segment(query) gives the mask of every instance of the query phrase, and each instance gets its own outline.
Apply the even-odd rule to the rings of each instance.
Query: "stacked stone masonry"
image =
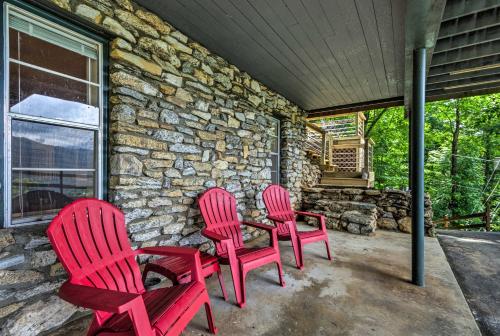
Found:
[[[328,228],[342,230],[357,234],[373,234],[377,228],[411,233],[411,196],[410,192],[395,190],[385,190],[342,188],[303,188],[303,210],[325,214]],[[435,236],[434,225],[432,221],[432,205],[430,199],[426,194],[425,199],[425,233],[430,236]],[[309,224],[315,224],[312,220]]]
[[[128,0],[51,0],[60,10],[70,12],[116,36],[110,43],[109,72],[110,133],[109,162],[109,200],[124,211],[133,247],[172,245],[196,246],[209,251],[212,245],[199,233],[203,225],[196,203],[197,196],[208,187],[221,186],[237,196],[239,216],[246,219],[263,220],[266,215],[260,193],[271,183],[270,117],[281,118],[281,183],[291,191],[293,204],[300,204],[305,132],[304,112],[295,105],[189,38],[163,20]],[[65,278],[65,272],[56,258],[44,233],[46,226],[41,225],[22,229],[0,229],[0,335],[35,335],[55,328],[84,312],[58,298],[56,292]],[[260,234],[259,230],[245,228],[244,238],[249,239]]]

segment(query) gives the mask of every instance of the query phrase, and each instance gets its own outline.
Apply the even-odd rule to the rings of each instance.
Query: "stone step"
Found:
[[[325,178],[361,178],[362,175],[361,172],[340,172],[342,171],[336,172],[331,172],[325,171],[322,173],[322,177]]]
[[[319,187],[331,186],[354,187],[362,187],[366,188],[371,187],[370,182],[372,182],[367,179],[357,178],[322,178],[320,181],[320,185],[316,186]]]

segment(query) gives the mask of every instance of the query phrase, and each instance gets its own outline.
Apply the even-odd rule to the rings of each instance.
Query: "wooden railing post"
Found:
[[[326,133],[322,133],[322,142],[321,153],[321,157],[320,159],[321,165],[325,165],[326,163],[326,155],[327,139],[327,135]]]
[[[329,166],[333,166],[333,137],[330,135],[328,135],[329,147],[329,151],[328,155],[329,159]]]
[[[486,231],[490,231],[491,229],[491,211],[490,204],[491,203],[487,202],[486,207],[486,209],[483,220],[484,220],[485,226]]]
[[[445,215],[443,219],[443,226],[446,230],[447,229],[449,228],[449,222],[450,224],[448,217],[448,215]]]

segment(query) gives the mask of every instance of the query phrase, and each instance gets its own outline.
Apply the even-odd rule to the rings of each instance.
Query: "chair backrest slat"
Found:
[[[100,288],[132,293],[141,293],[145,292],[141,277],[140,270],[135,259],[135,254],[128,240],[123,213],[112,205],[106,202],[95,199],[80,199],[64,207],[49,225],[47,232],[49,238],[59,259],[70,276],[70,282]]]
[[[288,191],[284,188],[278,185],[270,185],[264,190],[263,195],[264,202],[269,215],[275,217],[279,218],[286,221],[295,221],[295,217],[290,201],[290,196]],[[288,226],[277,222],[278,234],[288,234],[289,232]]]
[[[201,213],[208,229],[233,240],[234,245],[236,249],[243,247],[243,241],[242,234],[238,219],[236,208],[236,201],[233,195],[221,188],[212,188],[203,193],[203,194],[198,201]],[[216,250],[219,255],[223,255],[226,253],[225,249],[220,244],[216,244]]]

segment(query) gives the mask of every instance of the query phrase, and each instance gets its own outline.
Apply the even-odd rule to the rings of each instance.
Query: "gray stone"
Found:
[[[159,236],[160,235],[160,231],[156,230],[153,231],[137,233],[132,235],[132,240],[137,242],[141,242],[151,240],[151,239]]]
[[[126,223],[129,223],[137,219],[146,218],[147,218],[152,215],[153,211],[154,210],[142,208],[137,208],[129,212],[125,213],[125,217]]]
[[[4,328],[11,335],[36,335],[49,330],[62,324],[72,316],[77,311],[77,307],[60,299],[56,296],[52,296],[47,300],[40,300],[21,309],[20,313],[13,318],[9,318]]]
[[[114,120],[127,122],[131,123],[135,122],[136,116],[135,111],[130,105],[118,104],[113,107],[111,114],[111,119]]]
[[[15,255],[8,255],[4,257],[0,258],[0,269],[4,269],[18,265],[22,264],[25,260],[25,256],[22,254],[17,254]]]
[[[106,17],[103,22],[103,26],[108,29],[112,32],[135,44],[136,40],[132,34],[127,30],[117,21],[109,17]]]
[[[14,296],[15,296],[16,300],[22,301],[35,296],[49,292],[55,291],[55,290],[60,288],[60,287],[64,281],[60,281],[56,282],[45,282],[35,287],[20,291],[17,291]]]
[[[165,234],[172,234],[170,235],[176,234],[180,234],[182,231],[184,227],[184,224],[182,223],[176,223],[165,226],[162,230],[162,233]]]
[[[173,111],[168,109],[164,109],[160,114],[160,122],[171,124],[179,124],[179,116]]]
[[[202,244],[208,241],[210,241],[205,237],[204,237],[199,231],[195,233],[185,237],[179,241],[179,245],[182,246],[194,246]]]
[[[26,250],[33,249],[44,245],[48,245],[50,243],[47,237],[43,236],[30,236],[30,240],[26,244],[24,248]]]
[[[165,130],[166,129],[162,129],[155,131],[153,134],[153,138],[164,141],[175,143],[182,143],[184,139],[184,135],[181,133],[173,131]]]
[[[38,282],[43,279],[43,274],[32,270],[18,270],[12,271],[4,270],[0,270],[0,286],[11,285],[18,285],[29,284]]]
[[[48,266],[54,264],[56,261],[57,257],[54,251],[52,250],[48,250],[50,251],[42,251],[36,252],[32,255],[31,260],[31,267],[36,268]]]
[[[178,143],[171,146],[169,147],[170,151],[174,152],[183,153],[187,153],[196,154],[201,153],[201,149],[196,146],[192,145],[190,145],[178,144]]]
[[[141,161],[140,161],[134,156],[130,154],[116,154],[111,157],[110,163],[111,175],[123,175],[142,176],[142,171],[143,165]]]
[[[134,233],[149,229],[156,228],[170,224],[173,220],[173,216],[169,215],[163,215],[161,216],[157,216],[149,217],[148,219],[135,222],[129,224],[127,228],[130,233]]]

